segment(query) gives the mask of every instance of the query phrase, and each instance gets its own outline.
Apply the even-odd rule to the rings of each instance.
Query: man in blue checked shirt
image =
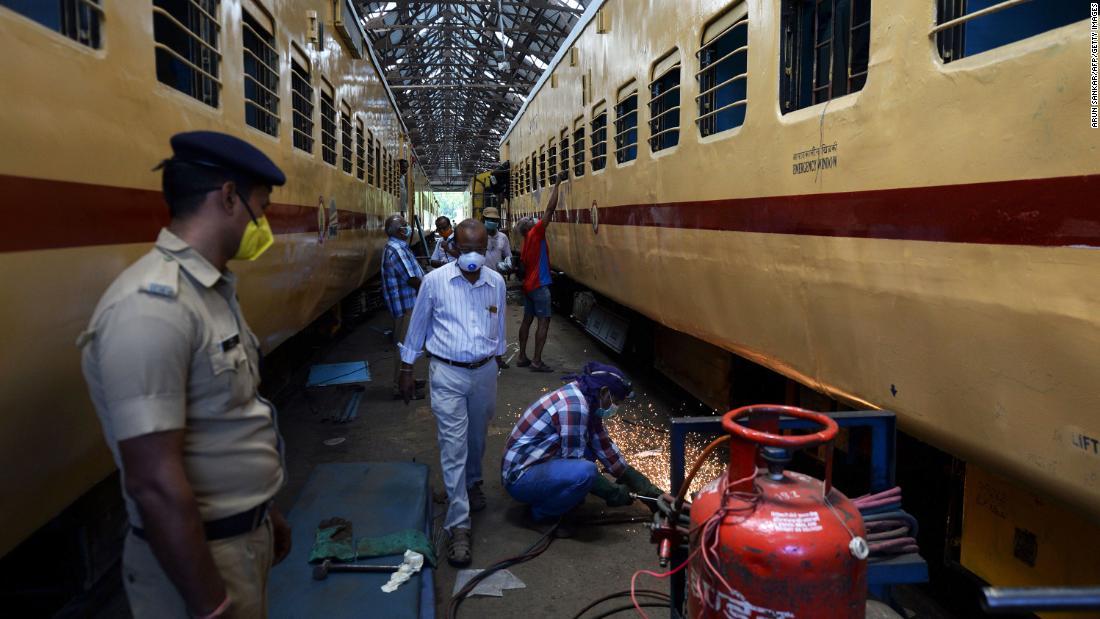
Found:
[[[482,489],[482,464],[488,425],[494,414],[497,391],[497,374],[506,345],[506,284],[499,274],[484,267],[488,238],[484,224],[469,218],[456,227],[452,253],[458,259],[432,271],[424,277],[408,331],[401,347],[402,362],[400,386],[407,402],[414,390],[413,364],[424,349],[431,357],[429,368],[432,413],[436,417],[442,474],[449,504],[443,527],[449,534],[448,561],[455,566],[466,566],[472,561],[471,512],[486,508],[486,499]]]
[[[595,362],[586,364],[581,374],[566,376],[567,384],[541,397],[523,413],[508,439],[502,462],[502,481],[506,490],[514,499],[530,505],[524,521],[532,527],[553,523],[582,502],[590,491],[611,506],[629,505],[633,500],[630,493],[655,499],[664,493],[641,473],[629,465],[607,432],[603,422],[617,415],[620,402],[633,398],[632,385],[622,371],[613,366]],[[567,523],[561,523],[555,531],[557,537],[567,537],[573,533]],[[597,459],[618,482],[614,484],[596,469]]]
[[[407,241],[411,234],[411,229],[401,214],[393,214],[385,220],[385,231],[389,238],[383,249],[382,262],[382,288],[385,301],[394,321],[393,340],[395,346],[392,394],[395,400],[402,397],[399,385],[401,363],[400,354],[400,344],[406,336],[421,283],[424,273],[410,249]],[[423,393],[414,393],[411,399],[423,399]],[[424,382],[418,381],[417,387],[422,387]]]

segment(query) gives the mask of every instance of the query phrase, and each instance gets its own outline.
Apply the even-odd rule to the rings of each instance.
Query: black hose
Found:
[[[607,516],[596,518],[580,520],[575,523],[578,525],[597,526],[619,524],[648,523],[653,521],[651,516],[629,515],[621,515],[617,516]]]
[[[452,597],[448,604],[445,615],[446,619],[455,619],[460,605],[473,589],[483,580],[499,570],[533,559],[547,550],[554,539],[554,534],[560,522],[556,523],[520,555],[503,559],[491,565],[472,577],[467,584]]]
[[[604,612],[591,618],[592,619],[604,619],[618,613],[626,611],[634,610],[636,607],[632,602],[632,604],[618,607]],[[647,602],[638,602],[637,607],[649,607],[671,608],[671,603]]]
[[[629,597],[632,592],[628,590],[624,590],[604,596],[592,602],[574,615],[573,619],[579,619],[582,615],[596,606],[606,601],[620,597]],[[638,589],[633,592],[636,597],[653,597],[668,603],[671,599],[667,593],[648,589]]]

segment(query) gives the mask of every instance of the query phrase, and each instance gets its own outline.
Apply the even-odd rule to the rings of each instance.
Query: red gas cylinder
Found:
[[[786,406],[749,406],[732,411],[723,416],[723,428],[730,433],[730,465],[724,474],[707,485],[694,499],[691,509],[692,533],[690,540],[691,557],[688,569],[688,616],[692,618],[863,618],[865,614],[867,549],[862,518],[851,501],[831,486],[832,444],[839,426],[826,415]],[[826,481],[783,469],[795,449],[827,444]],[[779,415],[808,419],[822,426],[822,430],[809,435],[784,436],[752,428],[745,423],[777,432]]]

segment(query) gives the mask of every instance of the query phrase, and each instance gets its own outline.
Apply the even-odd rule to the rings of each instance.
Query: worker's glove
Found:
[[[602,475],[597,475],[596,479],[590,489],[590,493],[604,500],[609,507],[613,507],[630,505],[633,501],[628,488],[620,484],[614,483]]]
[[[636,495],[653,499],[659,498],[664,492],[653,484],[648,478],[636,469],[632,467],[628,467],[626,471],[618,479],[619,484],[624,484]],[[642,500],[642,503],[654,513],[659,512],[659,507],[656,500]]]
[[[628,466],[625,472],[619,477],[618,482],[625,485],[633,492],[638,495],[656,499],[663,495],[664,491],[656,486],[644,475],[636,469]]]

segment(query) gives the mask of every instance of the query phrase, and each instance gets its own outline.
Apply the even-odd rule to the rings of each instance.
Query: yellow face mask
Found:
[[[264,215],[259,218],[250,221],[241,239],[239,247],[233,259],[248,260],[255,260],[274,244],[274,236],[268,221]]]

